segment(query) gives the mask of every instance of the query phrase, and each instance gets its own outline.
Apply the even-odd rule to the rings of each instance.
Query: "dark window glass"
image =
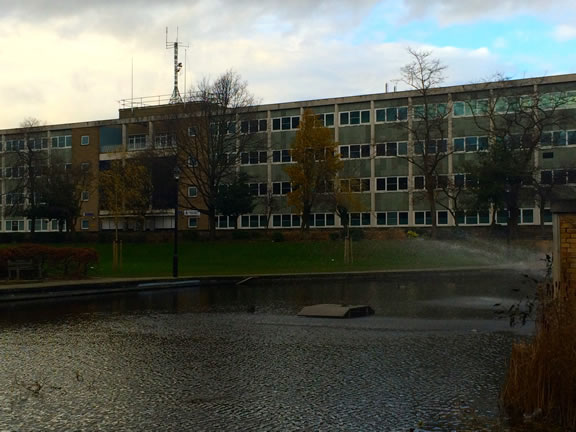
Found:
[[[384,109],[377,109],[376,112],[376,121],[379,122],[384,122],[386,119],[386,110]]]
[[[363,192],[367,192],[370,191],[370,179],[368,178],[363,178],[365,179],[361,179],[361,189]]]
[[[281,128],[281,122],[280,118],[276,118],[272,120],[272,129],[275,130],[280,130]]]
[[[388,212],[387,215],[387,225],[398,225],[398,213],[396,212]]]
[[[388,177],[386,183],[386,189],[389,191],[396,191],[398,188],[398,184],[397,177]]]
[[[418,176],[414,177],[414,188],[417,189],[424,189],[424,176]]]
[[[242,121],[241,124],[241,133],[248,133],[249,127],[249,122],[247,121]]]
[[[273,162],[276,163],[280,162],[281,160],[281,152],[277,150],[273,151]]]
[[[461,152],[465,150],[465,142],[464,138],[455,138],[454,141],[454,151],[457,152]]]
[[[344,113],[340,113],[340,125],[348,125],[349,123],[349,113],[347,112],[342,112]]]
[[[407,225],[408,223],[408,212],[399,212],[398,215],[398,224],[401,225]]]
[[[251,120],[249,123],[249,131],[250,133],[254,133],[258,132],[258,120]]]
[[[292,117],[291,120],[292,129],[297,129],[299,127],[299,123],[300,119],[299,117]]]
[[[408,188],[408,177],[399,177],[398,180],[398,190],[407,190]]]
[[[439,211],[438,214],[438,219],[437,223],[440,225],[447,225],[448,223],[448,212],[446,211]]]
[[[562,184],[566,184],[566,171],[564,170],[555,170],[553,173],[553,178],[554,184],[558,185]]]
[[[291,155],[290,150],[282,150],[282,162],[288,163],[291,162]]]
[[[350,123],[351,125],[355,125],[360,124],[360,111],[353,111],[351,112],[350,113]]]
[[[267,195],[267,183],[260,183],[259,186],[259,195],[263,196]]]
[[[341,146],[340,149],[341,157],[342,159],[349,158],[349,147],[347,146]]]
[[[386,156],[386,151],[387,153],[386,147],[387,149],[386,144],[377,144],[376,147],[376,156]]]
[[[242,152],[241,155],[241,164],[248,164],[249,162],[249,153],[247,152]]]
[[[424,223],[424,212],[418,211],[420,212],[415,212],[415,224],[419,225],[423,225]]]
[[[399,107],[398,110],[398,120],[403,121],[407,120],[408,116],[408,108],[406,107]]]
[[[362,145],[361,148],[361,155],[363,158],[367,158],[370,157],[370,145]]]
[[[567,141],[568,145],[576,145],[576,131],[567,131]]]
[[[398,147],[397,154],[400,155],[406,155],[407,153],[407,142],[400,142],[398,143]]]
[[[291,127],[291,118],[289,117],[282,117],[281,122],[282,120],[282,125],[281,129],[284,130],[289,130]]]
[[[361,114],[361,123],[369,123],[370,121],[370,111],[362,111]]]
[[[370,225],[371,223],[371,214],[369,213],[362,213],[361,216],[361,224],[364,225]]]
[[[386,213],[382,212],[381,214],[380,212],[376,214],[377,219],[376,221],[377,225],[386,225]]]
[[[361,154],[360,147],[360,145],[351,145],[350,147],[349,145],[350,151],[350,158],[360,158]]]
[[[393,107],[395,108],[387,108],[386,111],[386,117],[388,122],[398,121],[398,112],[397,108]]]
[[[544,184],[551,185],[552,183],[552,171],[541,171],[541,183]]]
[[[550,159],[554,158],[554,153],[552,152],[543,152],[542,156],[544,160],[545,159]]]
[[[277,182],[273,183],[273,194],[276,195],[280,195],[281,191],[281,184]]]
[[[267,119],[262,119],[258,121],[258,130],[261,132],[267,131]]]
[[[384,178],[377,178],[376,181],[376,190],[381,191],[387,190],[386,189],[386,179]]]
[[[334,114],[330,113],[331,114],[325,114],[324,122],[326,127],[333,126],[334,124]]]
[[[263,164],[267,163],[267,153],[266,151],[262,151],[260,152],[259,153],[259,163]]]

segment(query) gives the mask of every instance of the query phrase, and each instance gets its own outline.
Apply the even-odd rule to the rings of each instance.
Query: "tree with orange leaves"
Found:
[[[292,191],[287,196],[288,204],[300,211],[302,223],[301,230],[307,230],[310,225],[310,217],[315,204],[325,195],[328,200],[334,192],[334,180],[338,171],[342,168],[343,164],[337,151],[337,144],[334,140],[332,131],[324,126],[314,113],[310,110],[306,110],[303,115],[295,138],[291,146],[291,156],[294,163],[285,168],[285,172],[289,175],[292,185]]]

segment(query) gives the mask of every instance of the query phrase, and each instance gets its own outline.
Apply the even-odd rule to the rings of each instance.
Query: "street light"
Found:
[[[179,186],[180,170],[176,165],[173,171],[173,175],[176,185],[175,207],[174,226],[174,239],[173,262],[173,276],[174,278],[178,277],[178,211]]]

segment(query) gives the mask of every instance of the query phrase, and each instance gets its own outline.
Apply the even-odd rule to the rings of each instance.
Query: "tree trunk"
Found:
[[[209,221],[209,239],[211,240],[215,240],[216,238],[216,213],[215,208],[208,208],[208,213],[207,213]]]
[[[430,234],[431,238],[436,238],[437,232],[437,225],[436,210],[435,191],[433,187],[427,187],[426,191],[427,193],[427,197],[429,204],[431,216],[431,229]]]

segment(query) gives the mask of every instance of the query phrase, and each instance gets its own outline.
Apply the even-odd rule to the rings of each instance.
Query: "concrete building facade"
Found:
[[[410,227],[429,227],[431,219],[429,203],[423,197],[423,175],[408,159],[422,150],[411,126],[417,120],[415,113],[423,108],[422,94],[416,90],[263,105],[257,107],[245,122],[250,131],[260,136],[258,148],[252,149],[240,158],[239,169],[250,175],[250,186],[257,204],[252,214],[242,215],[235,221],[223,216],[218,216],[218,229],[232,229],[236,223],[240,229],[297,228],[301,225],[300,215],[287,205],[285,196],[291,189],[290,179],[283,168],[291,162],[290,148],[305,109],[311,109],[332,132],[345,166],[338,175],[337,184],[355,196],[361,206],[350,214],[350,225],[363,228]],[[561,95],[565,102],[561,108],[567,120],[542,132],[541,141],[533,156],[534,167],[545,184],[576,185],[576,74],[508,81],[504,88],[501,83],[484,83],[433,89],[426,101],[426,106],[445,112],[445,131],[436,144],[446,154],[438,166],[438,174],[465,185],[467,180],[464,165],[490,144],[490,135],[482,126],[482,107],[498,92],[517,98],[539,95]],[[9,210],[18,201],[15,182],[20,173],[15,154],[24,149],[24,139],[34,139],[37,152],[45,152],[47,163],[87,164],[94,169],[96,185],[109,161],[133,156],[144,150],[173,146],[173,136],[165,122],[174,106],[160,102],[155,105],[119,109],[119,119],[35,127],[31,130],[15,129],[0,130],[1,148],[0,156],[2,205],[0,209],[0,232],[28,232],[31,222]],[[437,226],[475,226],[490,225],[494,216],[497,223],[505,223],[507,217],[502,211],[494,214],[488,209],[451,213],[451,199],[447,198],[436,208]],[[86,195],[76,229],[80,231],[111,230],[115,225],[106,210],[101,208],[97,185]],[[532,198],[521,203],[519,225],[552,224],[552,217],[548,205]],[[170,208],[150,208],[144,228],[148,230],[172,229],[174,225],[174,210]],[[342,225],[333,208],[321,203],[315,210],[310,223],[313,228],[334,228]],[[183,208],[179,216],[179,227],[184,230],[202,230],[207,228],[207,218],[192,208]],[[55,231],[59,228],[54,220],[38,220],[35,231]],[[271,212],[264,201],[269,190],[277,203]],[[120,227],[130,229],[130,214]],[[195,194],[193,187],[184,193]]]

